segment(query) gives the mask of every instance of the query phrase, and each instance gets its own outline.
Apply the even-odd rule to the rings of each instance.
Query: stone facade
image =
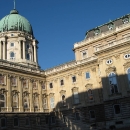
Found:
[[[21,31],[9,31],[0,33],[0,105],[0,128],[9,130],[14,129],[19,129],[23,130],[26,129],[49,130],[47,129],[56,130],[70,130],[101,129],[117,129],[121,128],[130,129],[130,98],[130,33],[129,26],[130,28],[129,17],[128,15],[103,25],[87,32],[84,40],[76,43],[74,45],[75,60],[46,70],[41,70],[38,64],[37,56],[38,42],[32,35]]]

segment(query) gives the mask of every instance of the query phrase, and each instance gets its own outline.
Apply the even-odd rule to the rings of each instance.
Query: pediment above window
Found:
[[[88,89],[92,88],[93,84],[89,84],[89,83],[85,85],[86,89]]]
[[[49,96],[52,97],[54,96],[54,93],[49,93]]]
[[[109,74],[111,72],[116,72],[116,67],[114,65],[113,67],[109,67],[106,69],[106,73]]]
[[[7,92],[7,90],[2,88],[1,90],[0,88],[0,94],[3,94]]]
[[[30,93],[28,91],[24,91],[26,92],[23,92],[23,97],[29,96]]]
[[[42,97],[45,98],[49,95],[46,94],[42,94]]]
[[[13,90],[12,93],[12,95],[18,95],[19,93],[19,91],[15,90]]]
[[[78,91],[78,87],[73,87],[72,90],[73,92],[77,92]]]
[[[66,93],[66,91],[65,90],[61,90],[60,93],[61,95]]]

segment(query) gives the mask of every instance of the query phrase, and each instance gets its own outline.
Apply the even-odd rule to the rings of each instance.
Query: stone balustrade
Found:
[[[62,65],[57,66],[53,68],[46,70],[45,71],[46,76],[47,75],[58,72],[64,70],[74,67],[75,67],[82,64],[90,62],[97,59],[97,57],[95,56],[91,56],[93,57],[86,58],[82,60],[78,61],[73,61],[66,63]]]
[[[84,41],[77,42],[74,44],[74,48],[75,48],[88,44],[97,40],[101,38],[106,37],[114,33],[116,33],[122,30],[130,27],[130,23],[126,23],[128,24],[124,24],[116,27],[115,29],[104,32],[103,32],[100,34],[89,38],[82,40]]]
[[[119,40],[108,43],[98,47],[96,47],[95,52],[98,52],[109,48],[114,46],[119,45],[123,43],[124,44],[126,42],[130,41],[130,36],[123,38]]]

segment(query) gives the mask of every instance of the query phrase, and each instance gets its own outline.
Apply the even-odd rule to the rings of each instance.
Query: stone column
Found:
[[[1,40],[0,42],[0,59],[2,59],[2,53],[1,44]]]
[[[36,57],[36,50],[37,52],[36,47],[36,41],[33,41],[34,51],[34,62],[38,61],[37,60]]]
[[[30,95],[29,93],[30,105],[30,112],[34,112],[33,101],[33,91],[32,84],[33,82],[30,78],[29,85],[29,91]]]
[[[12,99],[11,86],[10,80],[11,76],[9,75],[8,74],[7,83],[7,91],[8,89],[7,96],[7,110],[8,112],[12,112],[12,107],[11,102],[12,104]]]
[[[25,41],[23,41],[23,59],[25,59]]]
[[[43,107],[42,94],[42,89],[41,85],[42,87],[42,82],[39,81],[38,86],[39,96],[39,100],[40,112],[43,112]]]
[[[22,79],[23,78],[19,77],[18,87],[19,93],[20,91],[19,96],[19,112],[23,112],[23,96],[22,93],[23,95],[23,91],[22,87],[23,89],[22,83]]]
[[[3,60],[5,60],[5,41],[3,41]]]
[[[21,41],[19,41],[19,58],[21,61]]]

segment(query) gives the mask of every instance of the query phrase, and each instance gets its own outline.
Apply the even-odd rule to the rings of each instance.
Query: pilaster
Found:
[[[25,41],[23,41],[23,59],[25,59]]]
[[[5,41],[1,41],[3,42],[3,60],[5,60]]]
[[[32,88],[33,90],[32,85],[33,80],[31,78],[29,81],[29,90],[30,96],[29,94],[30,102],[30,112],[34,112],[33,101],[33,92]]]
[[[7,83],[7,91],[8,89],[7,96],[7,108],[8,112],[12,112],[12,105],[11,102],[12,104],[12,100],[11,96],[12,98],[11,91],[11,85],[10,80],[11,76],[9,75],[8,74]]]
[[[19,94],[19,111],[22,112],[23,112],[23,97],[22,92],[23,94],[22,84],[22,80],[23,80],[20,76],[19,78],[18,85],[18,89],[20,93]]]

